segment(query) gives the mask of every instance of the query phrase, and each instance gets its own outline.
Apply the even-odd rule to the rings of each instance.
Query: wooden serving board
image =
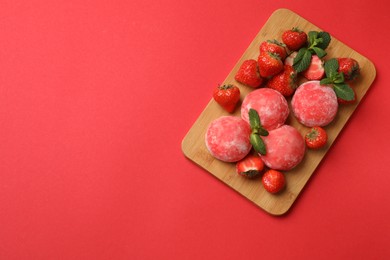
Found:
[[[361,77],[351,84],[357,95],[357,102],[352,105],[340,105],[338,113],[334,121],[326,127],[329,138],[327,146],[319,150],[307,150],[305,157],[299,165],[285,174],[287,184],[285,190],[278,194],[274,195],[265,191],[261,184],[261,178],[252,180],[239,176],[235,170],[235,164],[220,161],[211,156],[205,145],[204,137],[208,125],[215,119],[227,114],[212,98],[182,141],[182,150],[185,156],[212,174],[224,183],[272,215],[281,215],[287,212],[296,199],[319,164],[369,88],[376,76],[376,71],[373,63],[366,58],[333,37],[331,43],[326,50],[328,54],[325,59],[336,57],[351,57],[359,62],[361,69]],[[236,84],[241,90],[241,100],[253,89],[240,84],[234,80],[234,76],[245,59],[258,59],[260,42],[271,39],[276,39],[280,41],[283,31],[294,27],[298,27],[306,32],[313,30],[318,32],[322,30],[290,10],[280,9],[273,13],[226,78],[223,84]],[[298,123],[291,111],[286,123],[298,129],[303,137],[308,128]],[[233,115],[240,116],[240,110],[238,106]]]

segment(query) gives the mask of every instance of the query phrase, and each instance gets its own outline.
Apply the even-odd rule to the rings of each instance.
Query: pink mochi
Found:
[[[285,171],[290,170],[296,166],[301,162],[304,157],[306,148],[305,142],[303,138],[299,132],[293,127],[289,125],[284,125],[280,127],[269,132],[269,136],[262,137],[266,147],[266,155],[260,155],[263,161],[266,166],[272,169]]]
[[[300,85],[295,92],[292,98],[291,103],[293,113],[299,122],[306,126],[310,127],[317,126],[325,126],[332,122],[336,115],[338,110],[338,106],[337,97],[334,91],[331,87],[327,86],[320,85],[320,81],[309,81]]]
[[[226,162],[235,162],[240,160],[244,158],[250,151],[252,147],[250,142],[250,138],[251,130],[249,124],[243,120],[239,117],[231,116],[223,116],[211,122],[206,131],[205,140],[206,146],[209,151],[211,155],[220,160]]]
[[[248,113],[251,108],[256,110],[258,112],[262,126],[268,130],[272,130],[277,128],[283,125],[287,118],[289,114],[289,109],[288,104],[284,96],[279,92],[275,90],[268,88],[260,88],[249,93],[244,99],[241,106],[241,116],[245,121],[249,123],[249,117]]]

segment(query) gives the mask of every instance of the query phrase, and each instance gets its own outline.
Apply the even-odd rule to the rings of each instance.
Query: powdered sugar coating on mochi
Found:
[[[251,108],[256,110],[258,113],[263,127],[268,130],[272,130],[277,128],[283,125],[287,118],[289,114],[289,109],[288,104],[285,98],[282,94],[275,90],[268,88],[262,88],[253,91],[248,94],[244,99],[241,106],[241,116],[245,121],[249,123],[249,117],[248,113]]]
[[[235,162],[240,160],[244,158],[250,151],[252,147],[250,143],[250,136],[251,130],[249,124],[240,118],[233,116],[223,116],[218,118],[211,122],[206,131],[205,140],[206,146],[209,151],[211,155],[220,160],[226,162]]]
[[[320,85],[320,81],[308,81],[299,86],[294,94],[291,102],[293,113],[300,123],[304,125],[309,127],[318,126],[325,126],[332,122],[336,115],[338,110],[338,106],[337,97],[334,91],[331,87],[327,86]]]
[[[293,127],[289,125],[284,125],[280,127],[269,132],[269,136],[262,137],[266,147],[266,155],[260,155],[264,163],[268,167],[272,169],[279,170],[284,170],[286,171],[292,169],[300,163],[304,157],[306,148],[305,142],[303,138],[299,132]]]

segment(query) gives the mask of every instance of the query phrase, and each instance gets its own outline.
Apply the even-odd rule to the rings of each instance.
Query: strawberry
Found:
[[[306,79],[311,80],[319,80],[323,78],[325,74],[324,63],[317,55],[313,55],[309,66],[306,70],[302,72],[302,74]]]
[[[283,96],[287,97],[292,95],[297,87],[297,74],[292,66],[288,65],[284,65],[284,70],[270,79],[267,83],[266,87],[279,91]]]
[[[284,64],[287,65],[293,66],[294,62],[294,58],[297,56],[298,52],[295,51],[293,52],[288,56],[286,58],[284,61]]]
[[[262,42],[260,45],[260,53],[266,52],[270,52],[279,55],[280,59],[283,60],[286,58],[287,54],[287,52],[284,44],[276,40],[269,40]]]
[[[262,84],[263,80],[260,76],[257,64],[257,61],[253,59],[248,59],[250,60],[245,60],[240,67],[236,75],[235,76],[235,80],[245,85],[255,88],[259,87]]]
[[[337,58],[339,64],[339,68],[338,71],[343,73],[344,74],[344,78],[346,81],[350,81],[356,79],[360,74],[360,67],[357,61],[351,58]]]
[[[236,163],[236,171],[239,175],[250,178],[253,178],[259,175],[260,173],[264,168],[264,164],[260,157],[255,155],[249,154],[243,159]]]
[[[284,32],[283,32],[282,36],[282,40],[289,50],[294,51],[295,51],[301,48],[307,41],[307,34],[296,27],[295,27],[291,29]]]
[[[226,84],[228,85],[220,85],[216,88],[214,89],[213,96],[214,100],[226,110],[227,112],[232,113],[234,110],[237,104],[240,99],[240,91],[238,87],[234,85],[230,84]]]
[[[312,149],[318,149],[326,145],[328,137],[326,132],[323,128],[318,126],[314,126],[307,132],[305,136],[305,140],[307,147],[311,148]]]
[[[285,178],[283,174],[279,171],[271,169],[264,173],[264,174],[262,178],[262,183],[264,187],[268,192],[272,193],[276,193],[282,190],[285,186]]]
[[[283,70],[283,64],[279,56],[276,54],[269,52],[261,52],[258,58],[258,63],[260,74],[261,77],[268,78],[273,76],[277,74]]]

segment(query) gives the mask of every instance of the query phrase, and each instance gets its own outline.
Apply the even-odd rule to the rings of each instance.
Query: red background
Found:
[[[321,4],[308,1],[207,1],[151,0],[85,1],[68,0],[56,1],[38,1],[2,0],[0,7],[0,259],[264,259],[384,259],[390,257],[389,148],[389,93],[388,48],[390,42],[386,30],[390,21],[385,0],[375,1],[330,0]],[[367,94],[288,214],[282,217],[270,216],[184,157],[181,151],[181,141],[210,99],[212,89],[224,79],[271,14],[278,8],[289,8],[373,61],[377,70],[377,77]]]

